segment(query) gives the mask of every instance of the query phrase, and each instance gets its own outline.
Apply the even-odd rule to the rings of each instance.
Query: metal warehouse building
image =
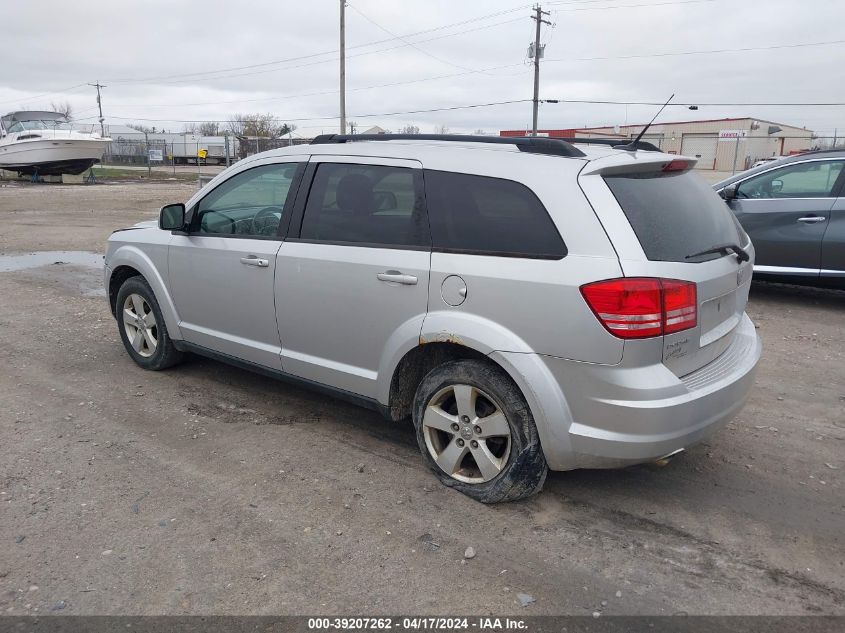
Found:
[[[643,138],[670,154],[680,154],[698,158],[697,168],[721,171],[745,170],[761,158],[793,154],[811,149],[814,144],[815,134],[809,129],[752,118],[727,118],[723,119],[654,123]],[[613,138],[624,139],[634,138],[643,130],[644,124],[633,125],[581,128],[538,130],[538,134],[551,137]],[[521,136],[531,134],[523,130],[502,130],[500,136]]]

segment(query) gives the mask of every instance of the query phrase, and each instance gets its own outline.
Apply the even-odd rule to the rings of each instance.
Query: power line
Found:
[[[71,87],[44,93],[42,94],[13,99],[7,100],[9,101],[0,102],[0,105],[16,102],[23,102],[30,101],[44,97],[59,94],[67,93],[85,86],[89,84],[81,83]]]
[[[529,98],[503,101],[461,105],[435,108],[390,112],[350,115],[355,118],[366,118],[437,112],[479,108],[523,103],[531,101]],[[187,120],[183,119],[165,119],[117,116],[113,115],[109,118],[124,120],[130,120],[148,122],[197,123],[219,122],[220,119]],[[288,118],[274,117],[275,120],[286,122],[333,120],[338,119],[337,115],[330,116],[305,118]],[[238,119],[226,119],[235,122],[245,122]],[[90,119],[95,117],[84,117],[76,120]]]
[[[370,118],[374,117],[406,115],[480,108],[531,102],[531,99],[516,99],[512,100],[422,109],[375,113],[350,115],[356,118]],[[820,107],[845,106],[845,102],[830,102],[804,103],[798,102],[780,103],[764,102],[750,103],[706,102],[696,102],[694,103],[671,103],[668,107],[687,107],[692,105],[718,107],[723,106],[767,106],[790,107]],[[561,103],[573,103],[603,105],[629,105],[658,106],[664,103],[657,101],[635,101],[552,99],[543,99],[542,103],[556,104]],[[219,122],[221,119],[183,119],[110,116],[114,119],[150,122],[194,123]],[[336,119],[337,115],[317,117],[299,117],[291,118],[273,117],[279,121],[289,122],[310,121],[328,121]],[[84,120],[96,117],[84,117],[76,120]],[[233,119],[238,122],[242,120]]]
[[[346,115],[346,76],[345,65],[346,61],[345,44],[345,14],[346,0],[340,0],[340,74],[340,133],[345,135],[347,122]]]
[[[283,95],[254,99],[186,103],[140,104],[113,104],[112,107],[122,108],[131,107],[147,108],[154,107],[188,107],[242,103],[253,103],[265,101],[279,101],[288,99],[337,94],[340,90],[332,89],[295,94]],[[478,72],[498,70],[522,66],[521,64],[509,64],[489,67],[482,69],[461,72],[379,84],[346,89],[349,92],[384,88],[464,76]],[[84,111],[97,108],[89,108]]]
[[[845,40],[832,40],[829,41],[765,46],[702,50],[628,55],[620,56],[610,56],[564,59],[566,58],[548,59],[544,61],[551,62],[592,61],[613,61],[634,59],[679,56],[683,56],[705,54],[713,54],[733,52],[745,52],[784,49],[819,46],[836,45],[845,43]]]
[[[465,71],[476,72],[475,70],[458,64],[453,63],[423,49],[418,46],[404,37],[397,35],[388,29],[384,27],[369,17],[351,3],[347,3],[349,7],[367,21],[392,37],[399,40],[423,54],[439,62]]]
[[[763,102],[707,102],[698,101],[694,102],[684,103],[673,102],[667,107],[674,107],[681,106],[685,107],[694,106],[718,107],[832,107],[845,106],[845,102],[787,102],[783,103]],[[540,102],[552,104],[563,103],[571,103],[601,105],[630,105],[653,106],[661,106],[664,102],[654,101],[631,101],[597,100],[553,99],[545,99]]]
[[[251,72],[184,80],[194,83],[246,77],[297,69],[328,63],[336,62],[339,58],[334,58],[321,60],[279,68],[273,68]],[[511,23],[522,20],[522,18],[517,18],[462,31],[458,33],[450,33],[418,41],[417,44],[429,42],[465,34]],[[360,57],[387,52],[406,47],[406,44],[399,44],[390,47],[369,51],[361,52],[346,56],[347,59]],[[183,83],[183,79],[166,81],[152,82],[165,84],[176,83]],[[152,83],[145,81],[133,82],[136,83]]]
[[[248,70],[330,55],[339,54],[339,48],[326,51],[244,66],[224,68],[215,70],[176,74],[138,79],[132,79],[126,78],[109,80],[113,83],[146,83],[164,79],[187,78],[243,70]],[[348,50],[366,48],[383,44],[399,39],[414,37],[476,22],[521,10],[525,7],[505,10],[461,21],[410,33],[402,36],[394,35],[389,38],[347,47]],[[522,20],[518,18],[479,27],[474,29],[460,31],[428,39],[422,42],[432,41],[498,26]],[[388,51],[403,47],[404,45],[370,52],[366,54]],[[317,63],[327,63],[336,60],[328,59]],[[222,78],[247,75],[228,75]]]
[[[745,52],[806,47],[835,45],[844,44],[845,40],[834,40],[832,41],[789,44],[755,47],[747,47],[739,48],[651,53],[620,56],[611,56],[563,59],[545,58],[544,62],[576,62],[621,60],[706,54],[718,54],[732,52]],[[296,98],[337,94],[337,89],[294,94],[255,99],[187,103],[179,104],[168,103],[162,104],[113,104],[112,107],[187,107],[283,100]],[[511,68],[522,67],[524,63],[515,63],[470,70],[462,72],[367,86],[348,89],[352,91],[359,91],[391,87],[444,79],[460,77],[479,72],[486,72]],[[662,101],[652,103],[642,103],[642,105],[662,105]],[[636,102],[627,105],[641,105]],[[757,105],[755,104],[738,104],[742,105]],[[699,101],[696,105],[702,105]]]
[[[622,9],[629,8],[637,8],[657,6],[678,5],[682,5],[714,2],[717,0],[666,0],[668,1],[654,3],[625,5],[614,5],[603,7],[590,7],[578,8],[558,9],[561,11],[573,12],[577,11]],[[569,4],[568,2],[562,1],[553,1],[546,4],[553,5]],[[604,0],[595,0],[599,2]]]
[[[326,51],[244,66],[225,68],[214,70],[175,74],[138,79],[126,78],[108,80],[115,84],[160,83],[179,83],[183,80],[194,82],[207,81],[250,76],[299,68],[338,61],[333,58],[283,68],[262,70],[254,72],[229,74],[212,77],[203,76],[273,66],[340,53],[338,49]],[[486,29],[523,20],[517,18],[417,41],[412,44],[406,41],[410,38],[476,22],[524,10],[532,5],[521,6],[403,35],[394,35],[389,38],[348,47],[349,50],[371,47],[397,40],[402,40],[402,44],[372,51],[363,52],[347,56],[347,58],[364,56],[397,49]],[[559,11],[570,10],[604,10],[712,2],[717,0],[675,0],[648,4],[624,5],[616,5],[601,7],[578,7],[571,9],[559,9]],[[559,1],[551,4],[578,5],[605,2],[613,0],[585,0],[574,2],[568,0],[564,2]],[[177,79],[180,81],[164,81]]]

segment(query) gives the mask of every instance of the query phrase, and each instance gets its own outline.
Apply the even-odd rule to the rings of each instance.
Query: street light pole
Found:
[[[345,63],[345,0],[340,0],[340,134],[346,134],[346,116],[345,83],[346,76]]]

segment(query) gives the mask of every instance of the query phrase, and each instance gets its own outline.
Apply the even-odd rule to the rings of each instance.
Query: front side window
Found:
[[[200,201],[194,221],[194,232],[199,234],[228,235],[243,237],[272,237],[277,235],[280,224],[285,212],[286,203],[299,163],[286,163],[261,166],[239,173],[218,186]]]
[[[488,177],[440,171],[427,171],[425,175],[426,199],[431,227],[433,248],[441,250],[495,255],[559,259],[566,255],[566,248],[550,216],[536,195],[526,186],[514,181]]]
[[[811,161],[787,166],[755,176],[741,183],[737,188],[737,198],[763,199],[800,198],[825,198],[833,195],[837,180],[842,172],[845,161]]]
[[[317,168],[306,206],[300,235],[301,239],[334,242],[347,242],[374,245],[401,246],[422,246],[428,243],[426,220],[420,193],[419,172],[410,168],[368,165],[321,163]]]

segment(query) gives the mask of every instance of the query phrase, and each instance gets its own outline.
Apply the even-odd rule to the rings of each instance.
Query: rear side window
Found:
[[[495,178],[439,171],[425,170],[426,200],[434,250],[453,252],[468,252],[493,255],[558,259],[566,256],[566,247],[548,213],[536,195],[527,187],[514,181]]]
[[[698,262],[721,257],[720,253],[688,259],[688,256],[719,245],[730,244],[744,246],[731,211],[725,203],[702,178],[690,172],[607,175],[605,180],[628,219],[648,259],[653,261]]]
[[[321,163],[317,168],[304,213],[300,237],[308,240],[357,243],[369,245],[402,246],[428,246],[428,235],[422,198],[422,184],[419,170],[398,167],[331,163]]]

